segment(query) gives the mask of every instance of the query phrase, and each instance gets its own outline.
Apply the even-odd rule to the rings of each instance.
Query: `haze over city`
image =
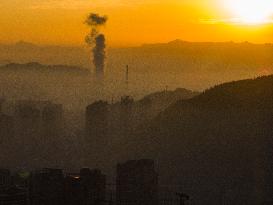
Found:
[[[11,205],[182,205],[273,205],[273,200],[273,85],[273,0],[7,0],[0,0],[0,204]]]

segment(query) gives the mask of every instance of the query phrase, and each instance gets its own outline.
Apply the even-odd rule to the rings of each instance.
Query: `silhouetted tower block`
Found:
[[[65,178],[64,184],[64,188],[65,200],[64,204],[69,205],[79,205],[83,204],[82,199],[82,194],[81,190],[82,190],[80,185],[80,175],[78,174],[68,174]]]
[[[15,142],[17,146],[21,146],[17,153],[16,159],[19,166],[23,166],[27,168],[32,168],[32,166],[36,166],[35,162],[38,166],[39,160],[33,160],[38,159],[37,156],[40,150],[39,145],[41,137],[41,114],[40,110],[30,103],[26,102],[23,102],[18,104],[15,110],[14,123],[14,130]]]
[[[14,186],[9,186],[11,187],[7,187],[1,190],[0,195],[0,204],[3,205],[28,205],[27,196],[27,191],[24,189]]]
[[[158,204],[158,175],[155,169],[154,160],[143,159],[137,161],[135,160],[129,161],[123,164],[118,164],[117,167],[116,191],[116,201],[117,205],[123,205],[127,204],[134,205],[154,205]]]
[[[14,133],[14,118],[4,114],[0,113],[0,145],[4,145],[5,147],[5,143],[13,139]]]
[[[59,166],[63,155],[62,146],[62,137],[64,133],[63,130],[63,125],[64,121],[63,116],[63,109],[62,105],[50,103],[49,103],[43,107],[42,112],[42,125],[41,148],[41,155],[43,155],[44,162],[51,166]]]
[[[37,138],[41,133],[40,134],[41,122],[41,115],[40,110],[36,108],[30,104],[24,103],[20,104],[17,105],[15,112],[15,122],[16,122],[15,126],[16,136],[25,137],[29,139],[33,138]]]
[[[133,126],[133,108],[134,100],[132,97],[128,96],[125,96],[121,98],[120,107],[120,121],[121,125],[120,130],[122,132],[121,134],[127,138]]]
[[[185,205],[186,201],[187,201],[191,198],[186,194],[182,193],[176,193],[176,194],[179,198],[179,205]]]
[[[63,173],[61,169],[46,169],[48,168],[37,171],[36,171],[32,174],[30,182],[30,188],[31,204],[34,205],[59,205],[64,203],[64,178]]]
[[[105,200],[106,192],[106,177],[105,175],[101,173],[101,171],[96,169],[92,170],[91,170],[87,168],[83,168],[80,172],[80,183],[82,195],[82,200],[83,204],[94,205],[100,205],[104,204]]]
[[[86,107],[86,125],[85,129],[86,135],[85,137],[87,149],[87,160],[88,166],[92,165],[93,166],[100,164],[100,161],[98,161],[101,157],[99,156],[103,155],[102,152],[104,150],[108,140],[108,124],[109,108],[109,104],[106,102],[102,101],[98,101]]]
[[[48,101],[18,101],[15,108],[14,123],[14,128],[15,144],[21,147],[19,151],[16,158],[19,164],[27,168],[39,167],[43,162],[47,162],[46,167],[49,163],[54,166],[55,165],[51,163],[58,161],[59,164],[58,158],[52,156],[58,156],[60,152],[61,137],[63,133],[63,112],[62,105],[54,104]]]
[[[13,183],[17,186],[25,189],[29,189],[31,177],[31,172],[26,170],[20,170],[16,172],[15,172],[13,176]]]
[[[11,186],[12,182],[12,177],[10,171],[6,169],[0,169],[0,189],[2,189],[2,188]]]
[[[3,104],[5,101],[5,99],[4,98],[0,98],[0,113],[2,113],[2,110]]]
[[[108,121],[109,109],[109,104],[106,102],[102,101],[98,101],[90,105],[86,108],[86,132],[87,138],[88,138],[93,141],[96,138],[105,137],[107,134]]]
[[[64,122],[63,115],[63,109],[62,105],[49,103],[49,104],[45,106],[42,112],[42,124],[44,131],[44,135],[47,136],[59,136],[63,134],[63,120]]]

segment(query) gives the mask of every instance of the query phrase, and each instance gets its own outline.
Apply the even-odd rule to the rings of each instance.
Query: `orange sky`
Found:
[[[247,41],[259,43],[273,43],[273,24],[270,17],[266,22],[251,24],[244,22],[237,21],[240,15],[228,7],[226,2],[231,0],[10,0],[0,3],[0,42],[5,43],[11,43],[22,40],[40,44],[84,45],[84,38],[88,31],[88,27],[83,23],[89,12],[95,12],[108,15],[109,19],[107,26],[103,29],[107,36],[107,42],[112,46],[126,46],[139,45],[145,43],[167,42],[176,39],[180,39],[190,41]],[[267,1],[268,5],[261,9],[261,11],[269,5],[273,5],[273,0],[256,0],[257,2]],[[247,0],[236,0],[243,3]],[[244,10],[238,11],[246,15]]]

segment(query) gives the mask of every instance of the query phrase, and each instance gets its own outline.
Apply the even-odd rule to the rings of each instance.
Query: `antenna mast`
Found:
[[[130,66],[126,65],[126,82],[125,80],[126,86],[126,91],[128,95],[129,87],[129,67]]]

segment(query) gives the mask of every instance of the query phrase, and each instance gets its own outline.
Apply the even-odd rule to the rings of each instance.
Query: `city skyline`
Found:
[[[273,40],[273,0],[4,0],[0,1],[0,196],[0,205],[194,205],[262,205],[273,205]]]

